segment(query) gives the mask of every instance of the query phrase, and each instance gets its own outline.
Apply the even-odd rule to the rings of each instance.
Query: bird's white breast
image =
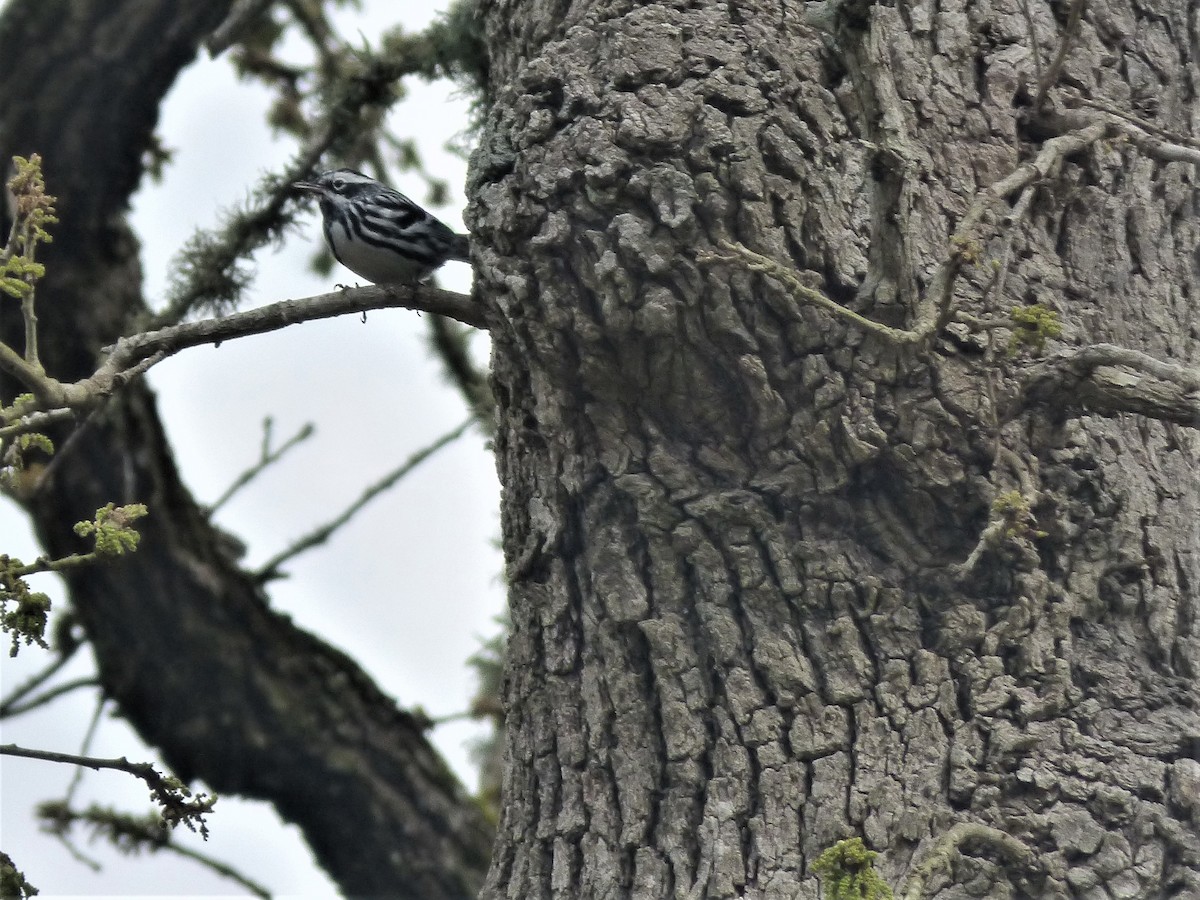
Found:
[[[377,284],[404,282],[412,283],[422,274],[423,268],[418,262],[406,258],[396,253],[360,240],[352,240],[341,222],[333,222],[330,227],[329,232],[333,253],[340,263],[362,278]]]

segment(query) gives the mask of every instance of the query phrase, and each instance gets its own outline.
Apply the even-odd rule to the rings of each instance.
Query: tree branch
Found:
[[[368,285],[300,299],[282,301],[258,308],[221,317],[185,323],[119,339],[107,360],[90,380],[107,378],[156,353],[162,352],[169,356],[189,347],[274,331],[297,323],[384,308],[403,308],[440,314],[479,328],[489,328],[489,321],[485,310],[466,295],[421,285]]]
[[[1057,52],[1049,67],[1044,74],[1039,73],[1038,87],[1033,105],[1034,109],[1041,109],[1050,88],[1057,82],[1070,48],[1071,41],[1077,34],[1086,0],[1073,0],[1068,15],[1068,19],[1061,36]],[[1031,28],[1031,39],[1034,37]]]
[[[0,343],[0,369],[14,375],[34,394],[41,409],[23,408],[21,419],[0,429],[0,439],[27,432],[61,415],[59,407],[80,410],[91,408],[162,360],[188,348],[273,331],[298,323],[385,308],[403,308],[434,313],[480,328],[489,327],[487,311],[468,296],[422,285],[368,285],[300,299],[287,300],[239,313],[178,324],[121,338],[108,349],[109,355],[92,375],[67,385],[29,366],[11,349]]]
[[[1195,428],[1200,427],[1200,373],[1197,369],[1158,360],[1144,353],[1110,344],[1097,344],[1057,355],[1031,367],[1016,397],[1000,409],[999,422],[1007,422],[1034,405],[1047,405],[1059,410],[1110,416],[1130,412]]]
[[[307,550],[324,543],[338,529],[344,525],[371,500],[391,487],[415,468],[442,448],[461,436],[476,420],[474,415],[456,428],[410,456],[405,462],[368,488],[338,516],[303,537],[268,560],[257,572],[256,577],[261,582],[280,577],[279,567],[288,560]]]
[[[101,687],[99,680],[93,676],[88,676],[68,681],[47,690],[23,703],[12,700],[6,700],[0,707],[0,719],[21,715],[48,704],[66,694],[81,688],[96,687]]]
[[[165,824],[172,825],[182,823],[206,836],[208,832],[203,817],[209,813],[217,799],[203,793],[195,795],[175,778],[161,775],[150,763],[132,763],[124,757],[109,759],[22,747],[12,744],[0,745],[0,755],[6,755],[81,766],[97,770],[108,769],[128,773],[142,780],[150,789],[152,798],[163,807],[162,814]]]
[[[236,477],[232,484],[212,503],[207,506],[207,513],[210,518],[240,490],[267,468],[277,462],[290,450],[311,437],[316,431],[315,425],[311,422],[306,423],[292,436],[276,449],[271,449],[272,420],[270,416],[263,421],[263,439],[259,459]]]
[[[720,242],[721,253],[706,251],[696,255],[700,264],[735,263],[745,269],[769,275],[783,281],[796,299],[820,306],[828,311],[896,344],[911,345],[926,341],[941,331],[954,315],[954,287],[963,266],[978,255],[980,240],[977,231],[990,204],[1008,198],[1055,171],[1066,157],[1087,147],[1104,137],[1110,129],[1108,123],[1092,123],[1085,127],[1047,140],[1036,156],[993,184],[978,191],[950,240],[950,251],[937,270],[918,306],[915,325],[910,329],[895,328],[863,316],[804,284],[791,267],[754,252],[740,244],[727,241]]]

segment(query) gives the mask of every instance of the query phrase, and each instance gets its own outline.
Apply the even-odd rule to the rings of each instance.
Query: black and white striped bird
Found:
[[[294,187],[318,196],[326,241],[335,258],[354,273],[374,283],[411,283],[423,280],[448,260],[469,261],[468,237],[457,233],[403,194],[357,171],[343,168],[320,173],[314,180],[295,182]]]

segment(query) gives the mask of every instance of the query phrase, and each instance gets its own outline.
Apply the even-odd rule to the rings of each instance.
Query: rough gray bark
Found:
[[[64,443],[65,434],[55,434],[60,453],[39,493],[24,499],[48,552],[57,557],[81,550],[71,526],[108,502],[145,502],[150,509],[139,551],[127,560],[68,578],[71,600],[94,650],[105,692],[119,703],[122,713],[183,779],[201,777],[218,792],[266,799],[301,829],[320,862],[348,895],[455,899],[473,895],[486,867],[492,829],[425,739],[421,722],[402,711],[347,657],[268,608],[263,588],[238,567],[222,534],[212,527],[180,481],[149,390],[136,385]],[[162,95],[232,4],[154,0],[74,0],[67,4],[12,0],[0,15],[0,159],[37,152],[43,155],[49,191],[59,197],[55,242],[40,255],[49,273],[39,289],[42,357],[48,371],[65,381],[90,373],[100,347],[112,342],[143,307],[136,244],[121,215],[139,179]],[[12,303],[5,303],[0,338],[20,336]],[[18,860],[36,884],[36,864]]]
[[[971,198],[1034,154],[1053,131],[1028,107],[1060,42],[1066,9],[1037,0],[988,3],[849,4],[824,10],[828,33],[806,25],[804,3],[609,3],[490,0],[484,7],[494,98],[471,177],[480,293],[495,299],[506,321],[493,329],[499,460],[513,623],[507,673],[508,757],[502,823],[484,897],[817,897],[811,861],[837,839],[862,834],[893,885],[958,822],[992,826],[1024,843],[1027,858],[972,838],[926,885],[932,896],[1200,896],[1199,507],[1195,432],[1137,417],[1067,417],[1067,403],[995,424],[1021,390],[1020,368],[961,331],[925,350],[899,348],[788,296],[775,281],[734,269],[697,266],[694,253],[732,239],[803,271],[833,299],[887,324],[907,325]],[[1067,346],[1107,342],[1196,366],[1199,282],[1196,169],[1149,158],[1125,141],[1104,140],[1071,157],[1029,197],[1028,212],[1006,225],[999,203],[955,295],[964,312],[1003,319],[1014,305],[1042,302],[1061,316]],[[1065,104],[1068,87],[1174,132],[1195,132],[1200,118],[1200,22],[1189,0],[1140,5],[1091,2],[1050,103]],[[978,548],[998,497],[1015,490],[1031,504],[1032,528]]]

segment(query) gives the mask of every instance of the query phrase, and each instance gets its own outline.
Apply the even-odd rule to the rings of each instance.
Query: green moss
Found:
[[[811,867],[822,883],[824,900],[892,900],[893,894],[890,888],[875,871],[873,861],[878,854],[867,849],[859,837],[840,841],[820,854]]]

